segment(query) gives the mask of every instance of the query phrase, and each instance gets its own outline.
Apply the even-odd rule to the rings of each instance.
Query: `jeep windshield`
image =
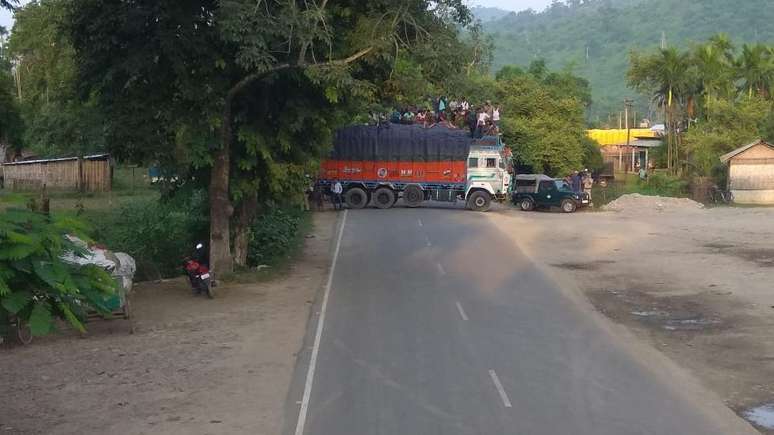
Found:
[[[572,191],[571,187],[564,181],[562,180],[554,180],[557,190],[564,191]]]

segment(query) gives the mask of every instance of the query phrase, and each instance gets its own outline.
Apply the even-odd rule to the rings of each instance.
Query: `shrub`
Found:
[[[89,309],[105,314],[109,313],[109,298],[116,291],[116,283],[106,271],[94,265],[75,265],[62,260],[63,254],[85,255],[84,250],[64,236],[70,234],[88,240],[83,231],[84,225],[76,219],[54,215],[49,215],[21,209],[9,209],[0,214],[0,328],[7,328],[12,316],[29,324],[32,334],[37,336],[46,335],[54,329],[54,317],[59,317],[81,332],[85,331],[83,321]]]
[[[196,243],[207,239],[209,222],[206,208],[207,204],[206,195],[202,192],[197,191],[191,194],[179,195],[164,201],[151,198],[138,198],[129,204],[115,210],[90,216],[96,228],[96,239],[114,251],[126,252],[135,258],[138,267],[137,278],[142,280],[172,277],[180,275],[183,258],[190,253]]]
[[[680,178],[659,173],[656,173],[651,175],[647,181],[643,186],[642,193],[645,194],[672,197],[679,197],[687,195],[689,183]]]
[[[299,232],[304,219],[304,213],[296,210],[276,208],[269,208],[265,213],[256,218],[251,226],[248,250],[248,265],[255,267],[262,264],[273,265],[277,264],[282,258],[286,257],[299,242]]]

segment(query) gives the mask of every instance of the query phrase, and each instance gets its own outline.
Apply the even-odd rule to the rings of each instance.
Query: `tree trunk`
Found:
[[[221,129],[221,147],[216,151],[211,172],[211,177],[209,189],[210,215],[210,267],[217,273],[228,273],[233,271],[233,260],[230,241],[230,219],[233,213],[233,208],[229,196],[230,158],[230,148],[232,137],[231,120],[232,104],[233,98],[230,96],[226,98]]]
[[[234,224],[234,245],[233,249],[234,255],[234,261],[237,266],[246,267],[249,243],[249,233],[250,225],[255,217],[257,210],[257,192],[253,192],[242,200],[236,209],[236,218]]]

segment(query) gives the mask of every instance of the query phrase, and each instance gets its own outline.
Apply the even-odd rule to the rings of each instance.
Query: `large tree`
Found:
[[[668,168],[677,168],[679,160],[679,147],[676,132],[685,114],[689,113],[694,97],[691,85],[693,83],[690,54],[672,47],[646,54],[631,52],[630,67],[627,74],[630,85],[641,92],[651,96],[654,102],[665,110],[667,127]]]
[[[243,258],[245,224],[255,212],[259,197],[268,187],[266,181],[282,167],[297,175],[309,156],[318,156],[336,126],[351,115],[358,102],[375,94],[403,53],[413,55],[431,39],[457,35],[456,25],[469,23],[469,13],[461,0],[342,0],[338,1],[254,0],[74,0],[70,2],[71,35],[77,54],[83,96],[95,95],[110,121],[106,123],[109,139],[119,154],[136,159],[152,159],[175,165],[179,168],[210,169],[196,179],[208,179],[210,208],[210,250],[213,269],[224,273],[232,269],[232,223],[238,225],[234,234],[238,262]]]
[[[39,0],[16,10],[13,31],[9,39],[8,50],[16,65],[18,82],[17,94],[26,126],[24,138],[25,146],[33,149],[42,155],[51,156],[63,156],[80,155],[104,149],[101,120],[91,101],[81,102],[76,96],[75,89],[76,73],[73,50],[67,33],[62,31],[66,17],[66,3],[60,0]]]

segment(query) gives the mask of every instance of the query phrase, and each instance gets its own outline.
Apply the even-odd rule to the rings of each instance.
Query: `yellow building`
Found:
[[[587,130],[587,136],[600,144],[604,162],[614,172],[635,172],[641,167],[648,168],[650,164],[649,150],[662,145],[660,132],[649,129],[606,129]]]

